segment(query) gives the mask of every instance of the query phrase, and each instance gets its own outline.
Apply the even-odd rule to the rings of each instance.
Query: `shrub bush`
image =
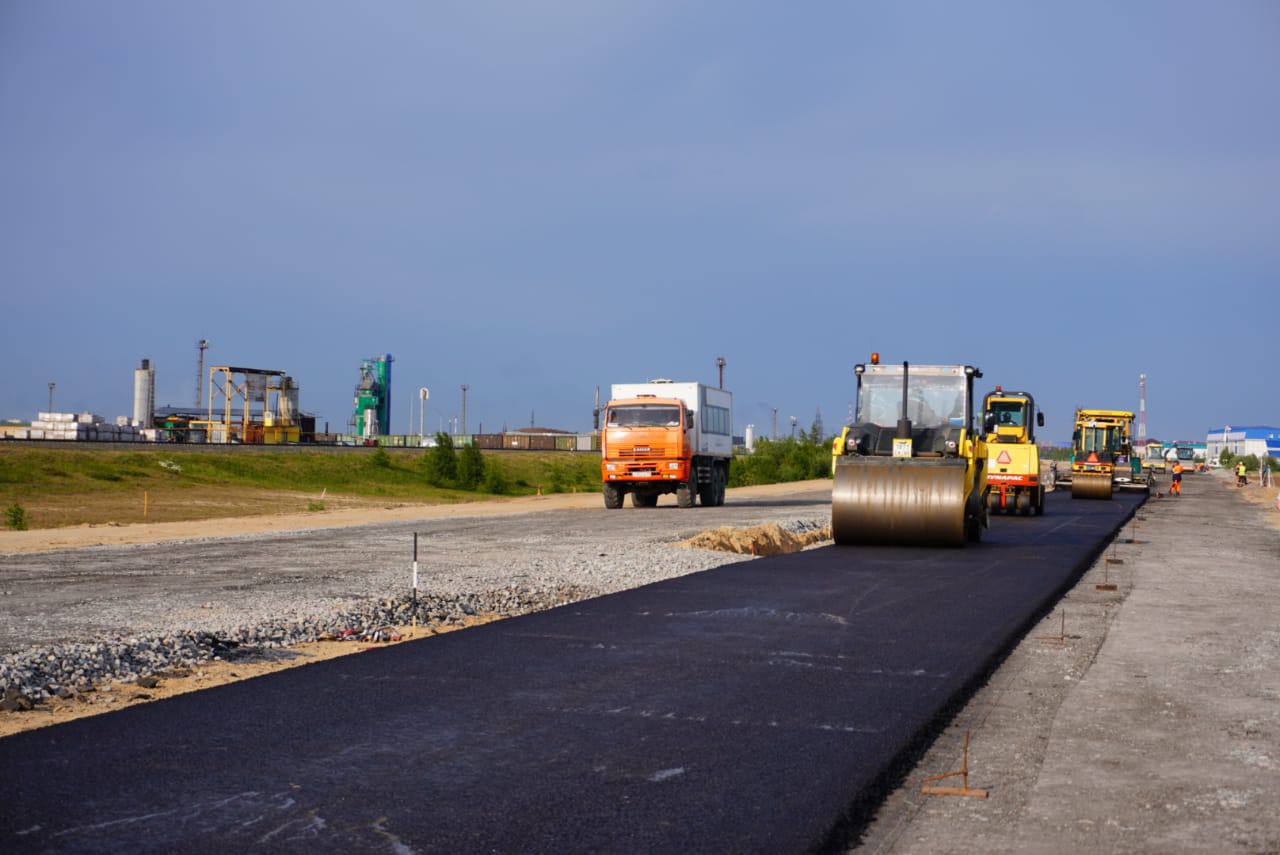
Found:
[[[754,453],[734,457],[731,463],[729,486],[744,486],[831,477],[831,440],[816,443],[788,438],[781,440],[757,440]]]
[[[495,461],[489,461],[486,466],[483,486],[486,492],[496,495],[502,495],[508,492],[509,486],[500,464]]]
[[[392,464],[390,456],[383,447],[377,447],[372,453],[369,458],[370,465],[381,468],[390,468]]]
[[[481,486],[484,479],[486,462],[480,449],[471,443],[463,447],[458,457],[456,469],[458,486],[466,490],[474,490]]]
[[[436,434],[436,445],[427,451],[423,458],[426,480],[436,486],[445,486],[450,485],[457,479],[457,456],[450,436],[442,432]]]
[[[8,529],[20,531],[27,530],[28,524],[25,509],[15,501],[5,512],[5,524]]]

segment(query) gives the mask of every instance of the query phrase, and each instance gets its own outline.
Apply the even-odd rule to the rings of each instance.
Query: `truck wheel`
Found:
[[[716,471],[713,465],[708,481],[698,486],[698,494],[700,502],[704,507],[710,507],[715,506],[716,490]]]
[[[658,500],[658,493],[638,492],[632,492],[632,501],[633,507],[640,508],[651,508],[656,507]]]
[[[716,491],[715,506],[722,506],[725,504],[728,476],[727,467],[721,466],[716,468]]]
[[[696,475],[691,473],[690,481],[683,483],[679,485],[676,492],[677,504],[679,508],[690,508],[694,507],[697,499],[697,494]]]
[[[1044,512],[1044,504],[1045,488],[1041,486],[1036,489],[1036,498],[1034,504],[1033,511],[1036,516],[1043,516]]]
[[[603,487],[604,504],[607,509],[620,509],[623,505],[623,500],[625,495],[624,491],[615,485],[606,483]]]

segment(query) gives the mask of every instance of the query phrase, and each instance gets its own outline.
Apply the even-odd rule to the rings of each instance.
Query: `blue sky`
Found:
[[[0,415],[32,417],[55,380],[59,407],[126,414],[138,358],[156,362],[159,403],[188,403],[194,394],[195,341],[211,340],[210,361],[286,369],[301,382],[303,405],[337,428],[347,422],[360,357],[390,351],[397,357],[393,428],[404,433],[418,385],[432,387],[429,426],[457,412],[459,383],[470,383],[470,427],[527,424],[589,428],[593,386],[658,377],[713,380],[715,356],[726,356],[737,424],[767,430],[770,406],[807,424],[820,406],[829,429],[843,421],[854,388],[851,366],[876,349],[888,360],[977,363],[990,383],[1032,390],[1048,414],[1050,439],[1067,436],[1073,406],[1136,407],[1138,373],[1148,372],[1151,433],[1198,437],[1211,423],[1278,423],[1280,212],[1280,7],[1273,3],[613,3],[9,2],[0,5],[0,281],[2,288]]]

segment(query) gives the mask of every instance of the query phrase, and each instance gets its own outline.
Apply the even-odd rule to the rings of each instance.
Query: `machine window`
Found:
[[[997,426],[1023,427],[1025,413],[1023,404],[1016,402],[993,402],[987,414],[989,416],[994,416]]]

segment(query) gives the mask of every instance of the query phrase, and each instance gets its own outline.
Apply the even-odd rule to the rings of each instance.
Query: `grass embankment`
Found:
[[[176,521],[349,508],[474,501],[501,495],[530,495],[540,487],[544,493],[599,490],[599,458],[595,454],[564,452],[500,452],[484,455],[483,479],[476,489],[459,489],[454,479],[440,478],[427,463],[426,452],[316,451],[247,452],[237,449],[183,454],[156,448],[137,451],[0,447],[0,510],[20,506],[28,529],[71,525]]]

